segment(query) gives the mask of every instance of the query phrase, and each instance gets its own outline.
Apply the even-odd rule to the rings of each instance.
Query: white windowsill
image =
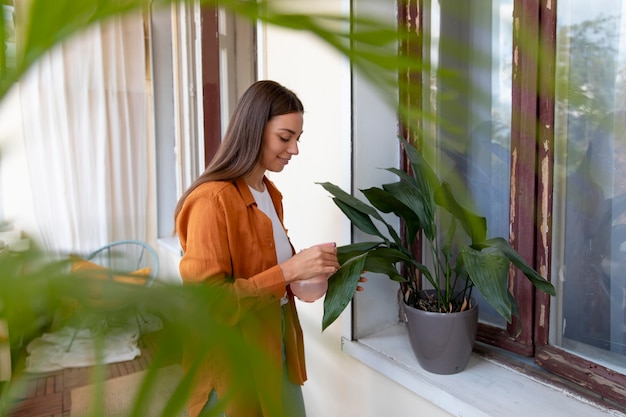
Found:
[[[437,375],[424,371],[419,365],[413,353],[404,326],[396,325],[387,328],[373,335],[354,341],[343,338],[342,349],[348,354],[420,396],[426,399],[455,416],[471,417],[475,416],[486,417],[545,416],[549,415],[558,416],[626,416],[624,414],[597,406],[560,387],[556,387],[484,358],[477,354],[473,354],[467,367],[463,372],[452,375]]]

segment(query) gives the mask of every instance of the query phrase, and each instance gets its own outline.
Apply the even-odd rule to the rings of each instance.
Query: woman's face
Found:
[[[269,120],[265,127],[262,145],[260,163],[261,169],[273,172],[280,172],[289,162],[292,156],[298,154],[298,142],[302,133],[303,121],[303,117],[302,113],[296,112],[287,114],[276,116]]]

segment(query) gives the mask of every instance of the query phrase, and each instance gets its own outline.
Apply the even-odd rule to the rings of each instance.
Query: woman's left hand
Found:
[[[364,283],[368,281],[369,280],[365,277],[361,276],[359,280],[360,283]],[[360,285],[359,284],[356,288],[356,291],[364,291],[364,287],[363,287]],[[363,273],[365,272],[364,270]]]

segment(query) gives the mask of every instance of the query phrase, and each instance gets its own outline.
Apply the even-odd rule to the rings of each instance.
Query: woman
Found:
[[[295,253],[283,225],[282,195],[265,175],[266,171],[281,172],[293,156],[298,155],[298,142],[303,130],[303,105],[293,92],[273,81],[259,81],[252,85],[241,97],[232,116],[222,144],[207,169],[181,197],[175,210],[176,228],[183,250],[183,255],[179,267],[184,284],[202,283],[215,284],[228,293],[231,306],[220,310],[220,318],[237,327],[246,341],[259,344],[273,359],[273,364],[284,371],[282,381],[270,381],[253,363],[249,364],[257,385],[274,390],[283,405],[282,413],[273,413],[264,396],[256,392],[237,392],[238,398],[230,402],[226,412],[227,417],[247,417],[284,415],[290,417],[305,416],[300,386],[306,379],[302,332],[289,283],[333,273],[339,268],[335,245],[318,245]],[[229,371],[217,355],[212,355],[201,367],[201,380],[195,387],[188,405],[189,417],[196,417],[217,398],[230,395]],[[193,358],[183,357],[183,365],[188,367]]]

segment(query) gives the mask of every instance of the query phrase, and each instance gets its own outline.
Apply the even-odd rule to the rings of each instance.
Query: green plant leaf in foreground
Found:
[[[178,360],[182,341],[188,341],[184,348],[200,363],[208,355],[218,350],[223,353],[222,359],[232,371],[233,394],[227,393],[221,398],[221,407],[239,390],[258,390],[276,409],[280,401],[274,401],[272,391],[260,386],[250,375],[249,363],[256,363],[262,375],[280,380],[280,368],[273,365],[266,351],[260,346],[243,340],[241,333],[227,323],[210,306],[218,306],[225,296],[224,292],[208,285],[184,286],[159,282],[150,287],[97,279],[97,298],[93,298],[96,279],[86,272],[69,273],[69,260],[49,262],[43,252],[32,251],[0,256],[0,316],[7,323],[10,335],[16,335],[10,339],[13,367],[11,380],[0,386],[0,415],[10,415],[31,375],[25,373],[24,366],[27,354],[25,346],[44,333],[50,333],[75,323],[87,325],[92,317],[100,322],[102,317],[114,317],[116,322],[135,321],[137,310],[119,306],[133,306],[148,314],[158,316],[163,322],[153,359],[138,394],[130,405],[135,409],[129,416],[143,417],[140,405],[152,401],[158,390],[153,390],[158,368]],[[195,372],[192,368],[188,374],[177,384],[171,397],[166,399],[167,409],[162,416],[177,415],[183,410],[195,382]],[[94,401],[99,402],[106,365],[96,365],[90,382],[101,384],[94,392]],[[95,332],[95,357],[102,356],[102,348],[107,332]],[[246,313],[242,318],[256,327],[263,326],[254,315]],[[90,417],[104,416],[107,410],[97,409]],[[67,310],[72,315],[64,315]]]
[[[341,266],[339,270],[329,278],[328,285],[328,290],[324,302],[324,313],[322,323],[322,332],[335,321],[347,306],[352,298],[357,286],[365,265],[367,257],[367,252],[351,259]]]
[[[266,2],[243,2],[239,0],[200,0],[199,4],[211,6],[219,5],[253,21],[260,19],[269,24],[308,31],[348,57],[353,65],[358,68],[378,86],[381,94],[394,104],[398,68],[422,67],[419,60],[400,59],[396,47],[399,34],[395,26],[373,21],[366,25],[350,16],[317,16],[313,14],[284,14]],[[19,2],[21,9],[19,25],[21,39],[15,66],[11,68],[0,66],[0,100],[33,65],[55,46],[93,24],[129,12],[165,7],[188,0],[42,0],[32,0],[28,2]],[[180,288],[157,285],[147,290],[106,284],[102,287],[103,293],[136,304],[167,318],[168,324],[163,331],[166,335],[165,340],[159,347],[160,351],[175,352],[179,350],[181,340],[193,340],[200,359],[216,345],[225,346],[228,361],[238,355],[250,355],[250,362],[269,363],[258,350],[237,351],[247,347],[237,332],[217,321],[205,306],[219,304],[220,297],[208,289],[184,286]],[[23,271],[24,257],[0,259],[0,310],[12,329],[19,329],[26,341],[41,334],[54,318],[61,299],[73,294],[81,301],[91,288],[86,281],[79,284],[58,272],[56,264],[46,265],[44,255],[39,253],[27,261],[43,267]],[[23,376],[17,371],[12,381],[0,388],[0,415],[6,415]],[[176,390],[164,415],[175,415],[185,402],[192,384],[191,380],[183,380]],[[233,374],[243,379],[235,384],[240,389],[253,382],[241,356],[232,364]],[[344,309],[354,292],[365,260],[347,264],[355,266],[355,273],[346,284],[348,297],[337,315]],[[143,402],[148,396],[150,384],[147,380],[138,400]],[[6,33],[0,29],[0,44],[4,45]],[[92,416],[104,415],[106,410],[98,409]],[[160,364],[157,359],[151,366],[151,371]],[[95,377],[101,379],[104,374],[101,369]],[[89,310],[89,303],[81,303],[82,308]],[[275,371],[269,368],[265,375]]]

